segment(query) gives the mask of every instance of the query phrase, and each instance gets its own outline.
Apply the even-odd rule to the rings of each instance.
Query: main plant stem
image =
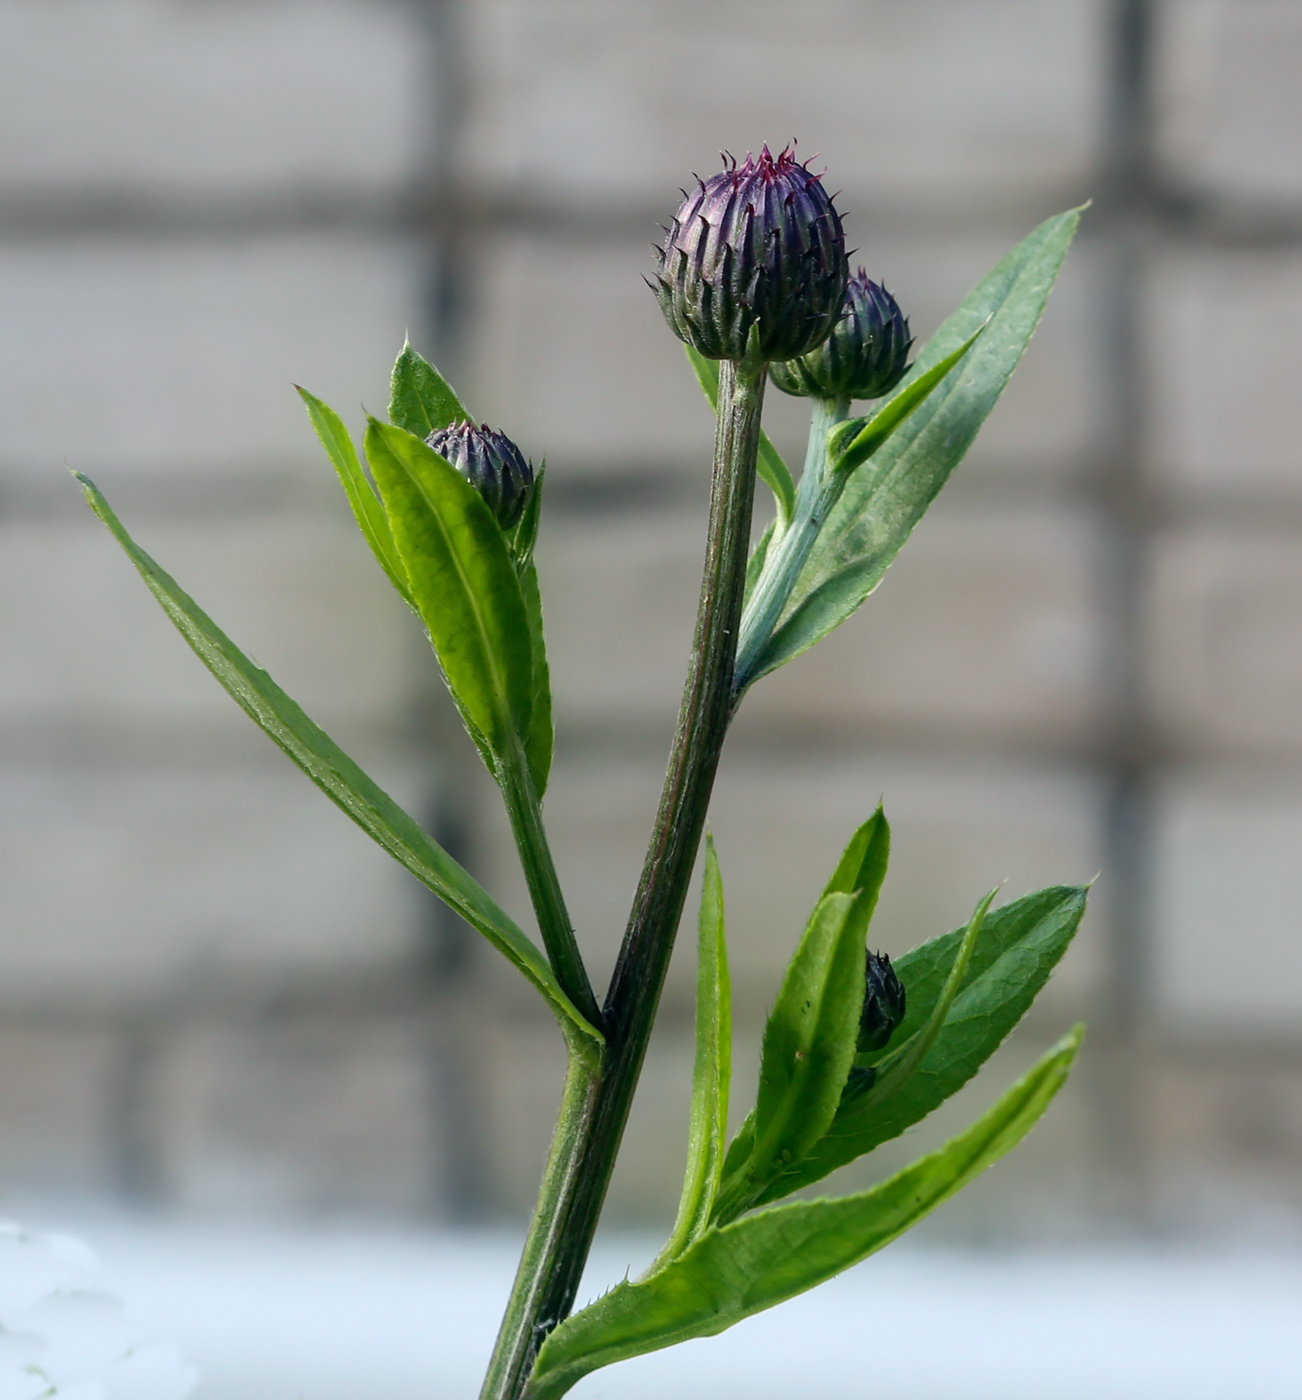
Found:
[[[547,1174],[481,1400],[514,1400],[525,1394],[534,1356],[547,1332],[571,1310],[591,1245],[645,1055],[696,856],[729,719],[750,530],[766,364],[725,362],[721,367],[709,527],[703,581],[691,660],[663,793],[638,890],[604,1009],[605,1057],[585,1095],[575,1086],[573,1062]]]

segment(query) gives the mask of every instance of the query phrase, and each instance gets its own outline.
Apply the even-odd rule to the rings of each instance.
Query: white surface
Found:
[[[896,1247],[823,1288],[728,1332],[597,1373],[575,1389],[576,1398],[624,1400],[694,1400],[857,1400],[874,1395],[904,1400],[1274,1400],[1295,1400],[1302,1390],[1297,1338],[1302,1305],[1302,1257],[1210,1252],[977,1253]],[[89,1223],[81,1226],[104,1261],[104,1276],[151,1335],[173,1339],[203,1375],[192,1400],[439,1400],[474,1396],[514,1264],[516,1240],[500,1235],[445,1235],[349,1230],[299,1232]],[[609,1241],[598,1253],[595,1287],[605,1287],[647,1257],[648,1240]]]

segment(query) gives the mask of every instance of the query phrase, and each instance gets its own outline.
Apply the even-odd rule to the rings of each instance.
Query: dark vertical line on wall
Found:
[[[1102,343],[1111,434],[1095,480],[1096,502],[1104,533],[1102,591],[1108,642],[1104,762],[1108,784],[1104,863],[1111,937],[1100,1040],[1100,1135],[1116,1197],[1103,1205],[1135,1226],[1150,1212],[1141,1043],[1154,992],[1151,941],[1155,777],[1160,751],[1144,698],[1144,578],[1156,513],[1141,467],[1146,393],[1142,324],[1147,256],[1157,202],[1153,157],[1152,81],[1154,53],[1154,12],[1151,0],[1114,0],[1105,156],[1099,212],[1105,248]]]
[[[433,896],[425,900],[423,968],[429,984],[428,1084],[429,1122],[428,1202],[433,1214],[459,1222],[482,1218],[491,1210],[482,1089],[476,1074],[479,1046],[473,981],[480,948],[477,934]],[[423,181],[412,202],[412,227],[426,249],[424,304],[417,348],[438,363],[454,384],[463,378],[469,282],[467,210],[456,163],[465,103],[466,56],[460,0],[414,0],[426,40],[430,130]],[[437,776],[434,790],[426,805],[431,832],[455,859],[473,871],[478,850],[475,796],[480,787],[477,759],[466,742],[443,690],[434,678],[416,710],[417,743]]]

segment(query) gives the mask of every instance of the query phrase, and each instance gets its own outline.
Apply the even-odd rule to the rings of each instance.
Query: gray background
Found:
[[[897,842],[874,938],[893,953],[961,921],[982,892],[1101,877],[1077,948],[989,1078],[889,1159],[936,1139],[1079,1015],[1091,1022],[1086,1059],[1043,1129],[928,1228],[955,1238],[1065,1238],[1137,1231],[1296,1237],[1302,1214],[1302,446],[1295,385],[1302,328],[1302,5],[1288,0],[699,0],[0,0],[0,1204],[122,1202],[212,1216],[520,1219],[530,1204],[559,1090],[560,1041],[533,994],[332,809],[238,713],[177,638],[62,471],[65,460],[96,478],[140,540],[289,691],[523,918],[527,907],[494,793],[451,717],[422,637],[371,563],[290,384],[304,383],[358,425],[386,402],[387,371],[405,332],[550,473],[541,567],[558,713],[558,756],[547,814],[584,948],[605,980],[662,775],[695,602],[711,419],[641,277],[681,183],[717,168],[718,153],[796,138],[829,171],[858,259],[895,292],[924,339],[976,279],[1042,217],[1095,200],[1024,366],[946,494],[858,618],[753,693],[734,732],[712,815],[727,887],[738,1016],[738,1103],[747,1105],[762,1015],[807,909],[851,828],[884,796]],[[678,956],[612,1200],[613,1220],[654,1224],[673,1207],[686,1132],[692,959]],[[771,392],[770,431],[798,459],[805,407]]]

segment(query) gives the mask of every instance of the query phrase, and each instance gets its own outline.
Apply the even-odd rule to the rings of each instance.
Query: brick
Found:
[[[1101,792],[1086,770],[1019,762],[911,760],[882,751],[778,757],[740,750],[725,756],[710,816],[724,875],[738,1015],[743,1025],[770,1003],[794,943],[844,844],[883,794],[894,831],[892,868],[874,926],[873,940],[894,954],[966,920],[979,896],[1000,880],[1007,882],[1001,900],[1053,883],[1089,881],[1101,868]],[[636,883],[663,775],[663,758],[560,755],[545,810],[572,917],[597,985],[606,985]],[[1103,975],[1106,883],[1082,940],[1055,982],[1051,1001],[1077,1010]],[[484,875],[496,895],[527,925],[528,902],[503,820],[488,806]],[[693,892],[670,978],[669,1000],[682,1013],[690,1009],[694,976],[691,934],[697,897]],[[486,960],[487,986],[516,1006],[531,999],[515,972],[495,957]]]
[[[713,428],[709,409],[643,278],[654,265],[645,239],[608,240],[542,235],[500,237],[485,244],[478,263],[479,309],[470,328],[472,403],[510,431],[535,458],[547,456],[556,483],[578,474],[605,477],[671,475],[703,484],[708,478]],[[962,476],[1001,474],[1053,480],[1083,468],[1095,441],[1097,388],[1090,355],[1095,346],[1098,265],[1079,251],[1072,256],[1030,352],[973,450]],[[979,280],[1030,228],[1011,224],[999,235],[959,240],[933,236],[910,240],[875,233],[870,220],[850,220],[850,242],[861,242],[860,260],[900,298],[920,346]],[[769,387],[765,409],[766,428],[794,465],[803,460],[809,419],[808,404]]]
[[[1302,257],[1290,250],[1243,252],[1196,252],[1164,255],[1155,267],[1147,303],[1147,371],[1153,386],[1147,456],[1155,481],[1178,496],[1195,499],[1244,498],[1265,500],[1296,499],[1302,479],[1302,440],[1297,433],[1294,366],[1302,349]]]
[[[995,737],[1021,744],[1070,743],[1090,734],[1097,703],[1101,621],[1094,592],[1096,542],[1087,520],[1062,510],[965,508],[938,511],[917,530],[880,589],[854,618],[809,653],[757,685],[746,699],[738,730],[751,736],[778,728],[790,736],[891,729],[904,733]],[[668,737],[686,667],[703,544],[700,514],[668,511],[624,516],[558,518],[549,521],[539,548],[556,709],[563,732],[587,723],[645,726]]]
[[[0,1029],[0,1181],[8,1192],[85,1195],[103,1187],[107,1164],[105,1153],[115,1049],[109,1037],[91,1027],[8,1024]]]
[[[1157,1017],[1167,1027],[1201,1039],[1231,1038],[1245,1040],[1297,1035],[1302,1026],[1302,947],[1296,933],[1302,918],[1302,880],[1296,853],[1302,840],[1302,813],[1297,774],[1285,768],[1268,774],[1250,769],[1199,766],[1173,775],[1161,789],[1155,865],[1154,972]]]
[[[7,311],[0,343],[0,411],[7,425],[0,467],[48,475],[67,461],[92,474],[107,469],[146,474],[252,473],[287,464],[313,480],[329,470],[292,386],[299,382],[336,405],[354,430],[362,425],[361,401],[380,411],[387,402],[387,374],[409,324],[420,322],[424,269],[415,247],[401,240],[324,236],[137,242],[89,239],[0,246],[0,299]]]
[[[1295,79],[1302,56],[1302,15],[1290,0],[1164,0],[1159,7],[1155,73],[1158,150],[1167,178],[1190,192],[1220,201],[1297,205],[1302,169],[1302,102]]]
[[[1170,531],[1155,544],[1149,605],[1149,691],[1156,713],[1174,743],[1185,751],[1296,752],[1302,749],[1302,659],[1297,648],[1297,620],[1302,611],[1302,560],[1294,532],[1205,526]]]
[[[174,1203],[193,1210],[293,1213],[368,1209],[414,1213],[429,1205],[437,1164],[431,1155],[428,1082],[422,1038],[411,1027],[398,1024],[341,1024],[324,1020],[302,1019],[286,1025],[212,1026],[184,1033],[169,1047],[158,1093],[166,1187]]]
[[[996,201],[1080,186],[1095,158],[1102,95],[1106,7],[1086,0],[927,1],[907,6],[827,0],[803,5],[798,25],[779,3],[697,5],[646,0],[623,6],[617,27],[597,0],[494,0],[469,11],[469,57],[476,76],[462,157],[468,176],[488,187],[558,205],[659,207],[692,171],[715,170],[720,146],[738,151],[797,135],[808,155],[817,152],[849,199]]]
[[[342,497],[331,516],[279,512],[191,523],[126,520],[138,539],[240,646],[263,665],[321,724],[350,732],[395,730],[401,725],[419,670],[435,665],[417,628],[387,583],[346,510]],[[249,723],[186,646],[107,531],[87,512],[84,522],[12,522],[0,527],[0,723],[22,728],[158,727],[187,733],[192,743],[201,744],[200,725],[243,731]]]
[[[141,772],[123,775],[9,770],[0,791],[0,824],[6,859],[0,878],[0,899],[6,911],[0,951],[5,999],[137,1001],[210,979],[280,980],[295,975],[390,966],[411,954],[419,910],[416,885],[284,760],[268,752],[265,772]]]
[[[0,159],[0,183],[32,195],[100,195],[120,204],[158,197],[265,197],[393,194],[418,168],[431,112],[422,30],[407,6],[304,0],[193,5],[171,0],[6,0],[0,7],[0,122],[8,135]]]

